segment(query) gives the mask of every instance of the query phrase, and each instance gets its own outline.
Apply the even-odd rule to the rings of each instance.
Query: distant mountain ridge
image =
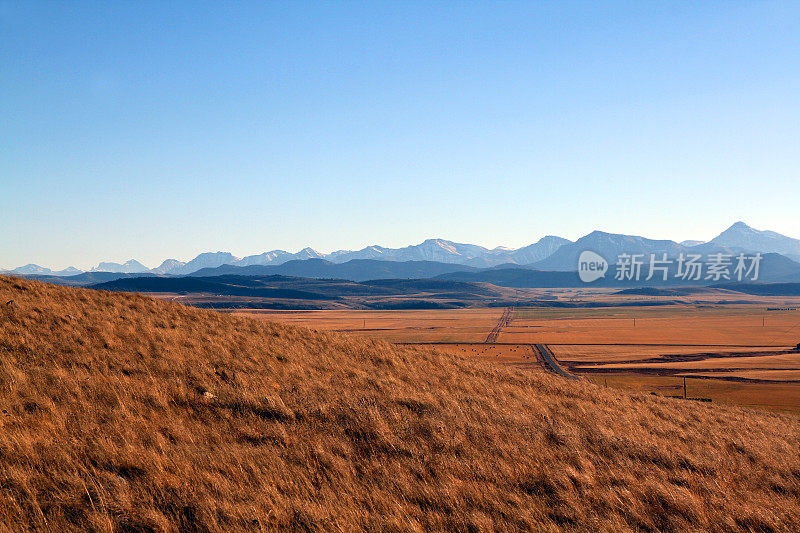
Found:
[[[167,259],[158,267],[154,268],[151,272],[155,274],[166,274],[172,271],[176,271],[180,268],[186,265],[186,263],[175,259]]]
[[[800,261],[800,240],[784,236],[773,232],[755,230],[742,222],[738,222],[710,241],[684,241],[680,243],[670,240],[657,240],[636,236],[595,231],[571,243],[563,245],[547,258],[531,264],[533,268],[552,271],[573,271],[577,269],[578,258],[583,251],[589,250],[597,253],[613,264],[621,254],[642,254],[649,259],[650,253],[661,259],[665,253],[668,258],[675,258],[681,255],[698,254],[706,256],[718,253],[735,255],[741,253],[779,254],[793,261]]]
[[[753,250],[768,253],[778,253],[796,261],[800,261],[800,239],[795,239],[770,231],[761,231],[753,228],[740,221],[730,227],[710,242],[715,245],[722,246],[737,250]]]
[[[110,262],[102,262],[90,270],[94,272],[130,273],[145,273],[150,272],[150,269],[145,266],[141,263],[133,259],[132,259],[122,264]]]
[[[328,278],[345,279],[353,281],[363,281],[379,279],[426,279],[453,272],[473,272],[479,269],[465,265],[427,261],[390,261],[375,259],[353,259],[343,263],[334,263],[330,261],[316,258],[307,260],[293,260],[277,265],[252,265],[243,267],[234,265],[224,265],[214,268],[205,268],[189,275],[193,277],[207,277],[223,275],[254,276],[277,275],[312,278]]]
[[[428,239],[419,244],[396,248],[390,248],[374,245],[356,251],[340,250],[325,255],[310,248],[305,248],[296,253],[274,250],[239,258],[228,252],[204,252],[187,262],[167,258],[159,267],[151,269],[132,259],[124,263],[103,262],[89,272],[134,273],[179,276],[222,267],[275,267],[294,261],[323,260],[331,264],[343,264],[363,260],[404,263],[411,262],[428,262],[470,267],[475,269],[529,267],[544,271],[576,271],[579,254],[586,250],[594,251],[612,263],[620,253],[654,254],[675,257],[680,253],[693,254],[755,252],[779,254],[800,263],[800,240],[769,231],[756,230],[741,222],[737,222],[710,241],[687,240],[680,243],[669,240],[658,240],[637,236],[594,231],[574,242],[557,236],[547,236],[530,245],[515,249],[499,247],[491,249],[478,245],[455,242],[443,239]],[[33,263],[8,271],[12,274],[30,276],[74,276],[83,272],[73,267],[56,272]],[[313,271],[319,265],[311,264],[303,268]],[[436,275],[455,271],[448,269]]]
[[[255,265],[247,266],[223,265],[213,268],[205,268],[185,276],[172,276],[149,273],[135,274],[100,272],[89,272],[67,277],[47,275],[28,275],[29,278],[65,285],[83,286],[135,278],[158,278],[164,280],[175,279],[216,278],[234,276],[238,278],[276,276],[311,279],[335,279],[353,282],[367,282],[375,280],[410,280],[433,279],[466,282],[488,283],[496,286],[514,288],[543,288],[588,286],[579,277],[575,270],[542,270],[529,265],[507,264],[481,269],[464,265],[426,261],[390,261],[371,259],[354,259],[344,263],[335,263],[322,259],[294,260],[278,265]],[[674,261],[668,268],[666,281],[659,275],[648,281],[649,264],[642,264],[641,275],[637,279],[616,280],[616,264],[609,265],[607,276],[592,283],[593,287],[698,286],[737,282],[736,274],[717,280],[710,280],[704,276],[699,279],[685,279],[678,277]],[[768,253],[762,255],[758,283],[800,283],[800,264],[780,254]],[[145,282],[153,285],[167,282],[151,281]]]
[[[574,242],[560,247],[550,256],[532,265],[537,269],[555,271],[577,271],[578,259],[582,252],[588,250],[598,253],[608,261],[613,263],[621,253],[636,254],[666,254],[672,258],[687,248],[671,240],[658,240],[648,239],[643,237],[608,233],[600,231],[594,231]]]
[[[264,266],[277,266],[292,261],[322,259],[332,263],[341,264],[354,260],[368,259],[398,262],[425,261],[485,268],[509,263],[523,265],[546,258],[561,246],[572,241],[555,236],[546,236],[535,243],[518,249],[497,248],[489,249],[478,245],[458,243],[442,239],[429,239],[419,244],[398,248],[389,248],[373,245],[357,251],[341,250],[328,254],[322,254],[309,247],[292,254],[283,250],[273,250],[240,258],[228,252],[203,252],[187,263],[173,259],[168,259],[155,269],[149,269],[137,261],[131,260],[123,264],[115,263],[102,263],[89,271],[94,272],[103,271],[117,273],[149,273],[167,275],[187,275],[205,269],[212,269],[227,265],[239,267]],[[34,265],[26,265],[10,272],[25,275],[55,275],[48,269]],[[76,269],[73,275],[83,272]]]
[[[41,275],[64,276],[69,276],[82,273],[83,271],[71,266],[61,271],[52,271],[51,269],[34,264],[28,264],[9,271],[8,272],[21,275]]]
[[[707,286],[722,283],[733,283],[739,281],[731,274],[728,279],[723,278],[717,281],[712,281],[703,276],[699,279],[683,279],[677,275],[675,262],[668,266],[666,282],[658,271],[652,279],[648,280],[649,266],[646,262],[641,269],[641,275],[635,279],[616,279],[616,265],[611,263],[607,273],[603,278],[588,284],[580,280],[577,272],[573,269],[568,271],[540,269],[529,266],[524,267],[487,269],[471,272],[459,271],[438,275],[435,279],[469,282],[483,282],[502,287],[525,288],[584,287],[641,287],[664,286]],[[762,256],[757,283],[767,284],[800,282],[800,263],[795,262],[786,257],[776,253],[767,253]]]

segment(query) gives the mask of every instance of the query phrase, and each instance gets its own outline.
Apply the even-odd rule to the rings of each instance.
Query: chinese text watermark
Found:
[[[708,281],[712,282],[733,281],[758,281],[762,254],[758,253],[750,255],[742,253],[736,255],[719,252],[706,255],[681,253],[676,257],[668,258],[667,254],[633,254],[623,253],[618,255],[615,265],[615,281],[666,281],[670,280],[681,281]],[[584,251],[579,258],[578,272],[581,280],[588,283],[605,276],[609,267],[608,263],[602,256],[591,251]]]

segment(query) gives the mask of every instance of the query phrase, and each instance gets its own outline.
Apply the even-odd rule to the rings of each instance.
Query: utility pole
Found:
[[[683,387],[684,391],[683,396],[685,400],[687,398],[687,396],[686,377],[683,377]]]

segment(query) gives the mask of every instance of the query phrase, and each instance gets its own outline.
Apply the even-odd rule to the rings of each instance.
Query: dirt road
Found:
[[[491,331],[486,338],[485,343],[495,343],[500,333],[503,328],[509,325],[513,318],[515,307],[507,307],[504,311],[498,322]]]

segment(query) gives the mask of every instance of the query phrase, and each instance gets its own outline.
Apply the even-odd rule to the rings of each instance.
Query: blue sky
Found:
[[[185,260],[202,251],[227,250],[241,256],[278,248],[357,249],[370,244],[401,246],[435,237],[486,245],[523,246],[551,233],[574,239],[594,229],[672,239],[709,239],[737,220],[800,238],[800,4],[793,2],[319,2],[190,3],[172,2],[0,2],[0,268],[32,262],[56,268],[135,258],[153,267],[169,256]]]

